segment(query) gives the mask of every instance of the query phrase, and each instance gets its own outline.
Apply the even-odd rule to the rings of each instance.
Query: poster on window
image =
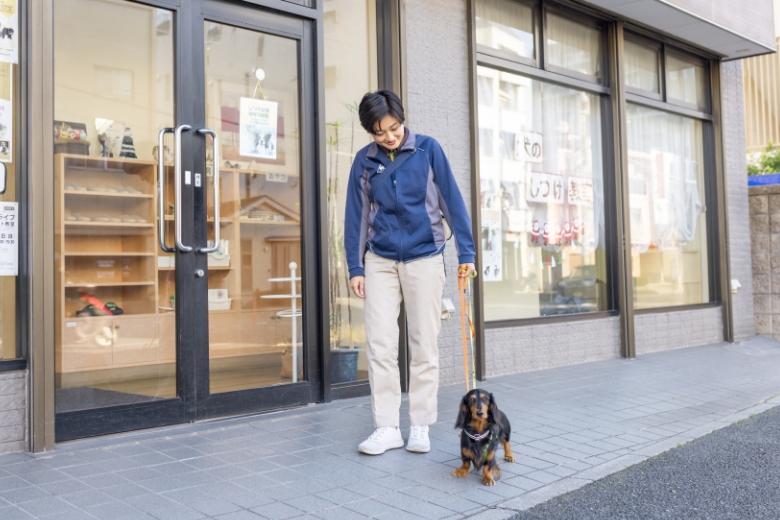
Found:
[[[12,64],[0,62],[0,162],[12,162],[13,123],[12,80]]]
[[[523,161],[533,163],[543,163],[543,144],[542,134],[534,132],[520,132],[515,135],[514,159],[518,161]]]
[[[529,172],[526,183],[526,200],[529,202],[563,204],[564,200],[565,185],[563,176],[559,175],[536,172]]]
[[[269,101],[242,97],[240,101],[239,138],[240,155],[265,159],[276,159],[277,133],[277,119],[278,103]]]
[[[501,215],[500,203],[498,199],[496,204],[490,204],[491,207],[482,207],[481,213],[482,219],[481,241],[482,251],[482,261],[483,279],[486,281],[501,281],[503,268],[502,261],[502,248]]]
[[[573,177],[568,177],[568,184],[567,197],[569,205],[586,206],[592,206],[594,201],[593,180],[589,178]]]
[[[0,0],[0,62],[11,63],[15,64],[18,63],[18,46],[17,44],[19,36],[18,27],[17,0]]]
[[[14,202],[0,202],[0,276],[18,276],[18,203]]]

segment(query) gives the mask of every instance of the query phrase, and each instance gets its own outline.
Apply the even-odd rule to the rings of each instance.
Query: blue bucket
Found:
[[[753,176],[748,176],[748,186],[764,186],[771,185],[780,184],[780,173],[776,173],[774,174],[761,175]]]

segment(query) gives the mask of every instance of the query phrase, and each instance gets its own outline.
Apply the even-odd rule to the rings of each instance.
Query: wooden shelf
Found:
[[[229,218],[220,218],[220,224],[222,225],[229,224],[234,222],[234,220]],[[170,221],[170,222],[174,221],[174,217],[170,215],[166,215],[164,218],[165,221]],[[211,223],[215,222],[213,218],[209,217],[208,219],[207,217],[207,222]]]
[[[237,168],[231,168],[221,167],[220,170],[220,176],[224,173],[239,173],[249,175],[265,175],[271,173],[280,173],[268,170],[253,170]],[[289,178],[299,178],[299,174],[285,174]]]
[[[233,269],[233,267],[229,266],[213,266],[208,268],[209,271],[214,271],[229,270]],[[158,272],[159,271],[173,271],[176,269],[173,267],[157,267]]]
[[[301,224],[296,221],[266,221],[254,219],[240,219],[241,224],[268,225],[291,225],[298,226]]]
[[[140,282],[100,282],[96,283],[92,282],[74,283],[66,283],[64,286],[67,288],[77,288],[86,286],[95,287],[106,287],[139,286],[152,286],[157,283],[153,281],[142,281]]]
[[[85,227],[120,227],[143,228],[151,228],[155,226],[151,223],[129,223],[123,222],[119,223],[111,222],[97,222],[75,221],[65,221],[65,227],[74,227],[78,226]]]
[[[88,196],[111,197],[127,198],[148,199],[154,198],[155,196],[150,194],[140,193],[142,194],[124,193],[99,192],[93,191],[83,191],[65,190],[64,193],[65,195]]]
[[[66,252],[63,256],[70,257],[91,257],[95,256],[106,257],[108,256],[113,257],[151,257],[155,256],[155,252]]]

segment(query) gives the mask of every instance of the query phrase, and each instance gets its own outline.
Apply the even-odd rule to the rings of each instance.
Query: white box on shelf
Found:
[[[226,310],[230,310],[232,302],[232,299],[228,299],[224,300],[208,300],[208,311]]]
[[[208,256],[208,267],[230,267],[230,255],[227,255],[221,258],[216,258],[210,254]]]
[[[223,288],[218,289],[208,289],[208,301],[223,301],[228,299],[228,290]]]
[[[162,255],[157,257],[158,261],[158,267],[175,267],[175,256]]]

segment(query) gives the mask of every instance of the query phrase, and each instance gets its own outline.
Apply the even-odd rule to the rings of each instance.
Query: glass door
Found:
[[[124,0],[60,0],[54,7],[54,137],[56,305],[55,376],[56,440],[62,440],[317,401],[320,387],[317,332],[321,319],[310,312],[309,295],[316,295],[320,259],[316,249],[317,184],[314,175],[314,74],[313,43],[308,22],[245,5],[210,1],[188,2],[170,9]]]
[[[207,248],[208,294],[208,397],[199,412],[203,416],[300,404],[316,400],[311,382],[319,383],[316,328],[306,325],[306,311],[319,306],[309,304],[310,295],[316,294],[316,266],[320,262],[313,241],[317,203],[314,178],[312,110],[314,105],[310,30],[303,21],[220,2],[204,2],[202,23],[204,126],[210,131],[202,132],[205,154]]]

